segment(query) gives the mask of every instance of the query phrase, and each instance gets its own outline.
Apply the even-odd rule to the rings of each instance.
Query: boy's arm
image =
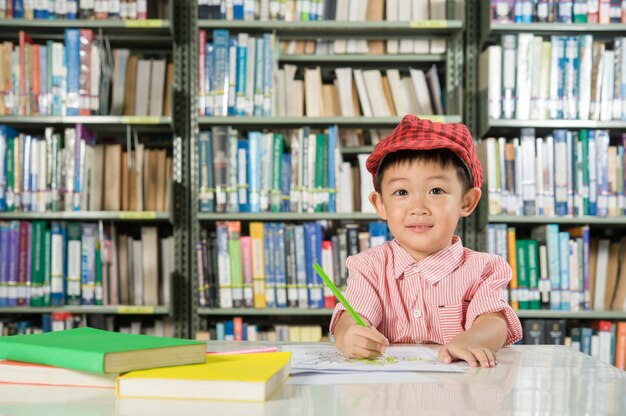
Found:
[[[335,344],[339,351],[347,358],[370,358],[379,356],[383,354],[389,344],[388,340],[381,333],[371,326],[368,320],[359,315],[368,327],[359,326],[348,313],[342,313],[338,319],[334,329],[334,334]]]
[[[499,312],[483,314],[477,318],[471,328],[454,337],[450,342],[443,346],[439,352],[439,358],[442,362],[449,363],[456,359],[463,360],[467,362],[473,367],[479,366],[484,367],[494,367],[496,364],[495,352],[504,345],[507,335],[507,325],[506,320],[503,314]]]

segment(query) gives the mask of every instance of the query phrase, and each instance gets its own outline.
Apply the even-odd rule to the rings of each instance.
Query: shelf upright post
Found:
[[[175,271],[172,277],[172,286],[173,312],[176,325],[176,336],[186,338],[191,336],[190,325],[190,266],[191,256],[189,232],[190,226],[190,188],[189,184],[190,168],[190,139],[191,135],[190,120],[191,104],[190,91],[190,78],[193,73],[189,65],[190,50],[194,36],[189,27],[195,20],[192,16],[196,8],[196,2],[189,0],[177,2],[175,8],[170,0],[170,16],[172,16],[174,41],[173,46],[173,53],[175,69],[175,76],[173,88],[173,115],[172,120],[174,131],[174,172],[172,196],[173,226],[175,245]]]

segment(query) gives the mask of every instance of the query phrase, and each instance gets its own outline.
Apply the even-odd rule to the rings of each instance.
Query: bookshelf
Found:
[[[284,21],[230,21],[198,19],[193,30],[205,30],[208,41],[213,30],[226,28],[231,36],[240,33],[259,34],[271,32],[281,41],[317,39],[341,39],[362,38],[373,40],[420,38],[431,36],[447,40],[446,53],[392,54],[298,54],[279,54],[276,59],[279,69],[286,65],[298,66],[298,77],[302,68],[320,67],[325,81],[334,69],[347,66],[355,68],[370,69],[406,68],[415,65],[423,67],[429,64],[437,64],[443,76],[441,88],[445,104],[444,115],[424,115],[423,117],[438,121],[459,122],[463,121],[463,35],[465,26],[461,2],[447,1],[447,20],[402,22],[372,21],[357,22],[335,21],[288,22]],[[191,115],[193,136],[192,141],[192,160],[197,160],[197,133],[218,126],[228,127],[242,131],[280,131],[305,127],[315,130],[336,126],[340,129],[393,129],[402,117],[358,116],[287,117],[281,116],[204,116],[192,110]],[[195,203],[191,211],[191,245],[198,241],[203,230],[213,229],[217,221],[240,221],[245,229],[250,222],[282,222],[300,224],[309,221],[321,221],[334,224],[361,224],[379,219],[374,213],[348,212],[263,212],[259,213],[237,212],[200,212]],[[333,309],[281,308],[214,308],[200,307],[197,296],[198,282],[193,278],[191,302],[192,306],[191,333],[202,330],[225,317],[234,316],[250,317],[252,321],[268,321],[275,317],[288,322],[289,316],[297,316],[324,326]],[[344,160],[355,160],[358,154],[370,153],[373,147],[370,143],[361,146],[351,147],[341,146],[341,154]],[[190,174],[191,186],[195,193],[198,188],[198,165],[195,161]],[[197,94],[199,84],[196,73],[191,80],[191,90]],[[197,276],[196,255],[192,253],[191,276]],[[191,68],[198,66],[197,55],[192,53],[190,63]],[[195,39],[192,50],[198,46]]]
[[[163,200],[163,208],[159,210],[121,210],[24,212],[20,210],[0,213],[0,220],[4,223],[23,221],[45,221],[48,225],[52,223],[81,224],[105,223],[105,227],[116,227],[118,235],[141,235],[142,226],[155,229],[157,234],[156,241],[160,251],[160,236],[173,236],[171,275],[164,276],[161,283],[174,288],[168,296],[169,300],[162,299],[152,307],[133,303],[125,304],[0,307],[0,321],[16,318],[36,321],[38,315],[62,314],[87,319],[96,318],[98,322],[113,321],[116,328],[137,321],[150,326],[164,320],[174,324],[173,336],[188,337],[186,289],[184,283],[187,265],[184,248],[187,237],[185,206],[180,203],[185,197],[184,176],[181,168],[185,167],[183,156],[187,148],[185,140],[188,136],[183,120],[187,117],[183,97],[180,93],[186,79],[186,45],[176,41],[185,39],[188,18],[185,7],[173,7],[173,1],[160,0],[160,7],[151,1],[149,13],[158,8],[165,18],[152,18],[143,20],[87,19],[68,20],[64,19],[54,20],[0,19],[0,39],[17,44],[19,31],[24,31],[34,44],[45,45],[47,41],[64,44],[66,29],[90,30],[94,38],[106,39],[111,50],[126,48],[150,58],[163,58],[173,64],[173,78],[170,88],[164,88],[164,96],[170,91],[170,115],[119,115],[0,115],[0,124],[12,127],[20,133],[43,137],[45,128],[53,128],[56,133],[81,124],[96,135],[96,144],[132,146],[133,135],[139,134],[139,141],[133,141],[154,148],[165,148],[174,160],[173,164],[177,166],[172,179],[164,184],[170,193],[170,201]],[[91,114],[106,114],[91,107]]]
[[[579,117],[568,117],[573,119],[563,119],[569,116],[559,118],[547,116],[548,119],[533,119],[532,106],[536,105],[533,99],[554,98],[550,95],[544,96],[542,90],[531,90],[532,84],[526,85],[524,89],[531,91],[530,99],[531,105],[530,119],[520,119],[525,117],[518,117],[519,107],[515,106],[513,111],[515,115],[513,118],[506,118],[503,109],[499,118],[493,118],[490,114],[493,108],[493,95],[490,96],[488,91],[484,89],[485,71],[489,71],[489,67],[479,67],[478,72],[471,82],[476,83],[474,103],[479,110],[474,116],[472,130],[481,142],[494,137],[497,143],[505,139],[507,144],[513,143],[513,138],[519,138],[519,142],[523,141],[524,134],[522,129],[534,129],[533,147],[542,140],[548,136],[552,137],[554,130],[567,130],[568,138],[570,134],[577,140],[582,131],[604,130],[612,138],[610,144],[622,144],[621,135],[626,126],[623,118],[614,116],[609,117],[595,118],[590,111],[589,116]],[[489,187],[487,169],[484,165],[486,186],[483,192],[483,199],[478,211],[478,221],[476,225],[476,235],[480,243],[481,249],[486,251],[489,244],[489,232],[493,232],[493,228],[487,228],[503,226],[505,233],[512,228],[516,230],[515,236],[517,240],[514,247],[516,252],[513,256],[519,258],[519,240],[537,239],[539,245],[543,244],[539,237],[540,233],[530,233],[552,224],[558,225],[560,231],[580,229],[584,226],[588,226],[591,239],[610,239],[619,241],[626,223],[626,216],[621,212],[607,216],[583,215],[584,211],[575,204],[576,215],[552,215],[551,213],[543,215],[538,212],[533,215],[521,215],[525,212],[498,214],[494,214],[489,195],[493,188]],[[593,23],[558,23],[536,22],[528,23],[508,22],[502,23],[492,21],[491,17],[490,2],[484,2],[478,12],[468,17],[468,31],[472,27],[477,28],[479,35],[476,39],[477,49],[468,49],[476,53],[475,59],[483,64],[481,53],[492,45],[501,45],[503,57],[506,53],[504,37],[515,37],[515,56],[517,60],[520,35],[531,34],[535,36],[534,40],[537,41],[537,36],[541,36],[544,49],[546,43],[551,43],[554,52],[555,39],[561,39],[565,51],[567,39],[579,39],[583,36],[592,36],[594,42],[599,41],[607,45],[607,49],[612,49],[613,41],[626,35],[626,26],[622,23],[597,24]],[[550,309],[519,309],[515,311],[523,322],[525,335],[532,331],[533,325],[542,324],[541,321],[545,321],[545,325],[559,325],[559,322],[565,322],[565,328],[561,329],[569,336],[571,328],[586,327],[597,325],[597,321],[608,321],[617,322],[626,320],[626,310],[613,310],[605,305],[597,307],[598,299],[595,299],[596,305],[590,310],[585,309],[583,304],[587,299],[588,285],[594,285],[588,281],[590,269],[595,267],[594,259],[583,253],[584,260],[577,261],[578,265],[585,264],[576,268],[580,271],[571,271],[572,279],[580,280],[576,283],[568,281],[571,286],[556,288],[556,292],[566,293],[572,291],[572,303],[580,301],[580,307],[571,305],[567,309],[563,307],[564,297],[561,301],[561,308],[566,310],[554,310],[554,306],[549,304]],[[576,176],[577,172],[587,167],[587,160],[583,158],[573,160],[572,169],[575,181],[586,181],[580,176]],[[542,67],[543,61],[539,65],[535,61],[528,72],[529,82],[535,82],[533,67]],[[582,88],[578,78],[578,70],[582,71],[582,63],[579,67],[574,65],[576,88]],[[536,207],[547,210],[541,201],[544,194],[536,194]],[[513,81],[517,89],[519,84],[518,72],[521,65],[516,65],[516,73]],[[505,69],[506,65],[503,60],[501,65],[502,87],[504,88]],[[502,244],[507,245],[506,240],[498,240],[496,227],[496,243],[491,239],[491,246]],[[570,246],[579,245],[577,238],[572,234]],[[516,154],[514,160],[515,165],[528,155],[521,156]],[[504,105],[504,91],[498,98],[502,110]],[[576,116],[584,110],[578,108],[580,102],[576,100]],[[559,71],[567,71],[567,58],[564,58],[564,69],[559,67]],[[555,289],[553,280],[548,291],[552,294]],[[540,181],[545,184],[545,177],[537,176],[535,180]],[[514,182],[524,181],[527,177],[516,177]],[[591,301],[593,305],[594,288],[590,288]],[[573,203],[577,204],[575,187],[574,192]],[[503,181],[500,185],[504,195],[505,184]],[[535,53],[531,41],[530,54]],[[534,289],[531,281],[531,300]],[[575,296],[575,292],[581,292],[580,297]],[[544,308],[549,305],[541,304],[539,308]],[[489,60],[485,59],[484,64],[489,65]],[[552,273],[549,269],[549,278],[552,279]],[[575,99],[583,101],[577,94]],[[532,93],[539,93],[539,96],[533,96]],[[546,52],[542,51],[541,60]],[[571,204],[572,199],[568,199],[568,204]],[[614,292],[612,292],[603,298],[605,299]],[[496,171],[500,172],[502,164]],[[578,63],[581,57],[577,55]],[[494,75],[489,73],[489,79]],[[555,261],[550,256],[550,262]],[[541,153],[535,152],[536,157]],[[591,79],[589,83],[596,82]],[[545,77],[543,71],[541,77]],[[543,172],[539,168],[537,172]],[[554,65],[549,72],[553,71]],[[562,95],[567,97],[566,92]],[[583,199],[582,193],[579,198]],[[580,272],[584,275],[579,277]],[[480,75],[484,76],[482,81]],[[511,248],[509,243],[507,249]],[[563,78],[568,77],[563,74]],[[595,271],[590,273],[595,275]],[[596,255],[592,253],[592,257]]]

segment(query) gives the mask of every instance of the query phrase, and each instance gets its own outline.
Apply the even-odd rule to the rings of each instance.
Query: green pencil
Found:
[[[351,306],[344,297],[339,290],[325,273],[319,264],[315,263],[313,265],[314,269],[322,279],[326,285],[330,288],[333,293],[342,304],[358,325],[365,327],[367,326]]]

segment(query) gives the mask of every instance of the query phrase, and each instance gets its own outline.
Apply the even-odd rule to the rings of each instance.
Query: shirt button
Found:
[[[422,314],[421,310],[417,309],[416,308],[413,312],[413,316],[416,318],[420,318]]]

